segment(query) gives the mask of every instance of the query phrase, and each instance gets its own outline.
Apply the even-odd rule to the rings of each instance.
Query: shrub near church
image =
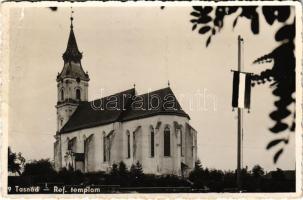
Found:
[[[29,171],[18,176],[8,177],[8,191],[10,194],[41,193],[57,193],[61,194],[72,193],[109,193],[123,191],[152,192],[214,192],[235,191],[236,185],[236,176],[235,171],[224,171],[204,168],[198,160],[188,178],[171,175],[161,175],[145,174],[140,163],[133,164],[130,169],[126,167],[125,163],[121,162],[113,165],[111,169],[108,173],[102,172],[86,173],[84,174],[79,171],[67,170],[64,168],[57,173],[52,169],[48,172],[44,170],[42,175],[35,172]],[[249,192],[295,192],[295,171],[284,171],[279,169],[266,173],[264,172],[263,168],[259,166],[255,166],[252,170],[243,169],[242,173],[243,181],[243,190]],[[31,165],[36,165],[41,162],[37,161]],[[45,188],[50,188],[46,192]]]

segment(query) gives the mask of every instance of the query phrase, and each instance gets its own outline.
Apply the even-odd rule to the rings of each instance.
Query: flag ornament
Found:
[[[250,73],[235,71],[233,71],[233,84],[232,103],[232,107],[235,108],[243,108],[250,109],[250,105],[251,87],[251,80],[252,74]]]

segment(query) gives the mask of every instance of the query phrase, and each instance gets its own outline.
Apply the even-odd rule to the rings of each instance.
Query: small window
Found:
[[[154,157],[154,138],[155,140],[154,135],[154,130],[155,129],[151,128],[150,137],[150,156],[153,157]]]
[[[170,131],[169,127],[166,127],[164,131],[164,156],[170,156]]]
[[[65,100],[64,99],[64,90],[62,88],[61,93],[61,101]]]
[[[81,100],[81,94],[80,89],[76,89],[76,98],[77,100]]]

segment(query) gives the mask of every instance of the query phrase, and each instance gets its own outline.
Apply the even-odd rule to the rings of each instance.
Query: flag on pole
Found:
[[[245,108],[249,109],[250,108],[251,80],[251,74],[247,73],[240,72],[238,71],[234,71],[233,78],[233,86],[232,103],[232,107],[237,108]]]

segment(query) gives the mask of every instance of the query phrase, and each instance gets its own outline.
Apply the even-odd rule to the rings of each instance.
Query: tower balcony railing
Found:
[[[57,106],[60,105],[67,103],[79,104],[78,103],[82,101],[80,100],[70,98],[66,98],[68,99],[65,99],[61,101],[59,101],[57,102]]]

